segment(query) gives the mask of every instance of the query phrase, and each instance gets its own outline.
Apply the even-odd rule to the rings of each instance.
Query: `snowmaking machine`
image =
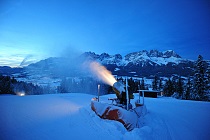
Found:
[[[114,83],[112,87],[116,95],[116,98],[107,99],[113,101],[110,103],[102,101],[99,101],[99,96],[91,99],[91,108],[100,118],[105,119],[113,120],[121,122],[128,131],[130,131],[137,127],[139,127],[139,125],[138,121],[140,117],[146,113],[146,108],[144,104],[144,102],[140,103],[140,91],[139,94],[139,98],[134,102],[129,101],[132,99],[134,99],[133,93],[129,93],[128,90],[127,77],[126,79],[126,83],[125,85],[119,81]],[[144,96],[142,96],[143,102],[144,100]],[[133,106],[132,103],[135,104],[133,108]]]

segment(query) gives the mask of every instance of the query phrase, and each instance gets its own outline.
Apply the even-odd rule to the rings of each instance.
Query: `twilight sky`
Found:
[[[123,55],[132,52],[155,49],[160,51],[173,50],[184,58],[196,60],[199,53],[206,59],[210,59],[210,0],[0,0],[0,65],[19,66],[24,60],[24,65],[45,58],[53,56],[69,55],[73,55],[88,51],[92,51],[99,54],[105,52],[111,54],[115,54],[119,53]]]

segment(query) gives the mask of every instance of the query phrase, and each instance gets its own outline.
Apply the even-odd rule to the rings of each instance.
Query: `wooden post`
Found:
[[[147,90],[139,90],[139,103],[141,103],[140,99],[141,99],[140,95],[141,97],[141,91],[142,93],[142,105],[144,105],[144,92]]]
[[[126,78],[126,95],[127,105],[126,109],[127,108],[128,111],[129,107],[128,109],[129,100],[128,89],[128,85],[127,76]]]

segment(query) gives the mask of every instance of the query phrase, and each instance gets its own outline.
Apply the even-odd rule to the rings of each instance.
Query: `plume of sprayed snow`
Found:
[[[88,61],[87,63],[87,61],[84,63],[87,67],[88,65],[88,68],[90,71],[92,75],[96,76],[97,79],[102,81],[107,84],[111,86],[113,86],[114,83],[117,82],[113,75],[112,74],[112,73],[99,63],[95,61]]]
[[[22,61],[19,66],[22,67],[20,66],[24,66],[28,64],[27,61],[30,60],[28,59],[32,57],[32,55],[27,55]]]

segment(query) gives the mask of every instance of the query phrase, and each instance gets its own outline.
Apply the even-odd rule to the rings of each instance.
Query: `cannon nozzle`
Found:
[[[122,92],[125,92],[125,87],[124,89],[125,85],[120,82],[115,82],[113,85],[113,89],[116,94],[117,97],[119,98]]]

